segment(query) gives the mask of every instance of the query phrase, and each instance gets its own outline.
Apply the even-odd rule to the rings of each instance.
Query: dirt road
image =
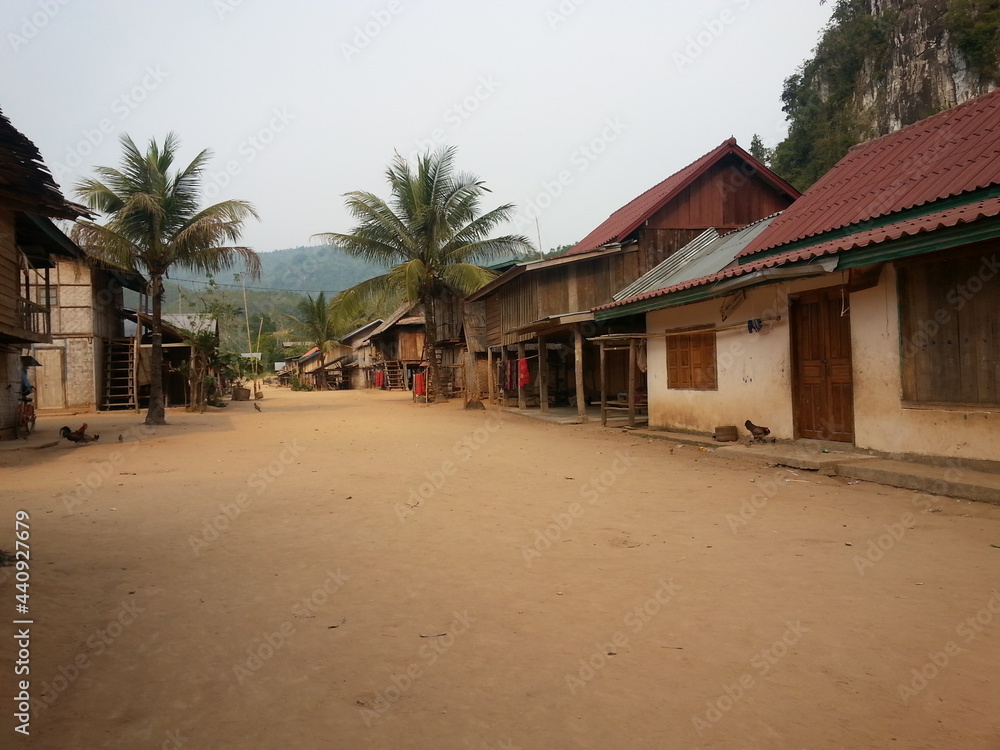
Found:
[[[135,415],[90,415],[91,430],[103,433],[97,445],[0,452],[0,550],[15,550],[15,511],[28,511],[30,558],[29,614],[17,615],[14,568],[0,568],[0,687],[4,702],[0,747],[67,748],[509,748],[1000,748],[1000,547],[1000,509],[786,469],[755,467],[594,426],[559,426],[448,405],[421,407],[398,394],[270,391],[259,414],[246,402],[207,415],[168,414],[171,425],[144,432]],[[13,717],[26,645],[30,722]],[[54,434],[62,422],[50,417],[38,427]]]

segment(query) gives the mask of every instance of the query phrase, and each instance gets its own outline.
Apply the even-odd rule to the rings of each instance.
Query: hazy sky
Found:
[[[786,128],[779,98],[783,81],[812,51],[831,10],[817,0],[618,0],[406,0],[346,2],[238,0],[4,0],[0,108],[36,144],[66,195],[94,164],[118,165],[118,134],[127,132],[140,144],[173,130],[181,137],[185,162],[206,146],[215,153],[206,183],[207,199],[240,198],[253,202],[263,219],[248,226],[243,240],[260,252],[312,243],[311,233],[351,230],[342,195],[361,188],[387,197],[384,171],[396,151],[406,156],[440,143],[458,146],[458,168],[480,175],[491,189],[485,208],[513,201],[520,209],[515,228],[537,243],[536,215],[544,249],[579,240],[617,208],[733,135],[745,148],[756,131],[771,146],[783,137]]]

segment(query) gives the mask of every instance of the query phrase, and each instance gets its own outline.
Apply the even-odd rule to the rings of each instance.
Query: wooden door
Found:
[[[854,438],[852,366],[849,303],[846,290],[839,287],[801,294],[794,306],[792,320],[793,392],[796,431],[797,437],[852,442]]]
[[[32,369],[35,392],[35,404],[37,409],[66,409],[65,380],[65,350],[61,348],[50,349],[35,349],[33,355],[41,366]]]

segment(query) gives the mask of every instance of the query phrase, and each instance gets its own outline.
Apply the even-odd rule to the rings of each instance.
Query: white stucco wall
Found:
[[[744,328],[717,333],[718,391],[669,390],[666,381],[666,345],[663,337],[648,340],[648,380],[650,427],[711,433],[719,425],[737,425],[741,434],[746,434],[743,424],[746,419],[770,428],[774,437],[793,440],[788,294],[844,283],[844,275],[839,273],[822,278],[777,284],[748,291],[747,298],[724,323],[719,314],[721,299],[647,313],[647,332],[654,333],[692,326],[713,324],[719,326],[778,313],[782,318],[768,335],[748,334]],[[854,392],[855,444],[859,447],[892,454],[909,454],[1000,461],[1000,413],[986,409],[904,407],[902,396],[899,320],[895,270],[888,263],[876,287],[850,295]]]
[[[902,382],[900,358],[899,313],[895,269],[887,266],[877,287],[851,295],[852,343],[854,363],[855,441],[858,447],[890,453],[907,453],[951,457],[959,459],[1000,461],[1000,413],[986,409],[904,407],[902,400]]]
[[[703,325],[723,326],[743,322],[751,318],[781,316],[781,320],[774,322],[768,334],[748,333],[745,327],[719,332],[717,336],[718,390],[708,391],[668,389],[667,385],[666,342],[665,338],[652,338],[647,342],[649,415],[651,427],[710,433],[718,426],[737,425],[741,435],[746,433],[743,423],[748,419],[756,424],[769,427],[774,437],[791,440],[793,435],[787,290],[790,285],[782,284],[748,290],[746,299],[724,322],[720,316],[721,299],[647,313],[647,332],[652,333]]]

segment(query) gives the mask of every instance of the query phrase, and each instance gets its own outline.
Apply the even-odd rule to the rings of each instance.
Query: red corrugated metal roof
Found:
[[[864,248],[884,242],[918,234],[956,226],[961,223],[969,223],[980,219],[1000,216],[1000,198],[993,198],[932,213],[808,246],[731,266],[719,272],[595,308],[599,310],[619,307],[748,274],[766,268],[771,268],[831,255],[847,250]]]
[[[741,253],[742,258],[783,245],[985,187],[1000,183],[1000,89],[926,119],[901,130],[857,146],[783,213],[774,223]]]
[[[639,196],[615,212],[569,251],[567,256],[592,251],[604,245],[624,239],[719,160],[729,154],[735,154],[753,167],[756,172],[794,198],[799,195],[797,190],[772,172],[738,145],[735,138],[730,138],[711,151]]]

